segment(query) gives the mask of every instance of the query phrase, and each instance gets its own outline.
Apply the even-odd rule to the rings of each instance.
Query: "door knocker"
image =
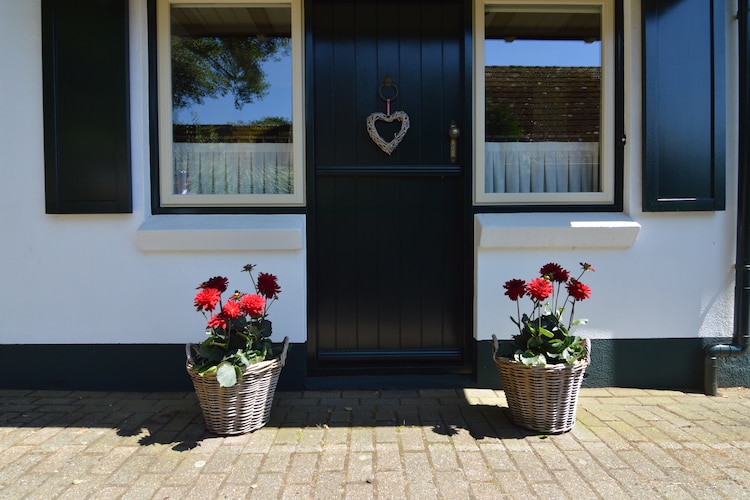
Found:
[[[389,155],[393,152],[403,139],[409,128],[410,124],[408,115],[403,111],[396,111],[391,114],[391,102],[395,100],[398,96],[398,89],[389,75],[387,75],[379,89],[379,97],[386,102],[386,113],[379,112],[371,113],[366,120],[367,130],[370,137],[383,151]],[[376,128],[376,122],[381,121],[388,123],[396,121],[400,122],[401,126],[399,131],[395,133],[393,139],[389,141],[385,141]],[[384,90],[387,94],[392,93],[393,95],[389,97],[384,96]]]

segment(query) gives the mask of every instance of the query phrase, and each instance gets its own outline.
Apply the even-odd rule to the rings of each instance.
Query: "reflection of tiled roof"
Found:
[[[487,106],[494,106],[495,111],[513,123],[510,134],[506,125],[493,127],[492,123],[487,123],[487,140],[552,141],[599,141],[601,72],[599,67],[560,67],[490,66],[485,68]]]

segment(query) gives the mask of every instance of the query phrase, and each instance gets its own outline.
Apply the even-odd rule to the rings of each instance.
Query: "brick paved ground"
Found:
[[[187,498],[453,499],[472,498],[750,498],[750,389],[723,389],[718,398],[681,392],[606,388],[582,390],[576,427],[566,435],[540,436],[520,430],[507,421],[503,391],[473,389],[408,391],[317,391],[278,393],[271,424],[253,433],[234,437],[219,437],[206,433],[195,396],[191,393],[108,393],[0,390],[0,498],[97,498],[168,499]]]

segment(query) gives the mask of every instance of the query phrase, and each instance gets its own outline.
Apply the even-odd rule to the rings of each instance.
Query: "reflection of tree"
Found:
[[[237,109],[260,98],[264,97],[269,86],[262,68],[263,63],[272,60],[279,60],[280,56],[289,54],[290,48],[290,39],[286,37],[213,37],[186,38],[172,37],[172,89],[174,109],[186,108],[190,103],[202,104],[204,98],[220,97],[230,93],[234,96],[234,104]]]
[[[485,133],[487,141],[512,141],[519,140],[523,134],[523,130],[519,119],[509,106],[499,101],[500,100],[486,99],[485,118]]]

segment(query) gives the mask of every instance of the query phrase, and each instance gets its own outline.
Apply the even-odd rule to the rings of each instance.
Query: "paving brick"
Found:
[[[605,469],[622,469],[627,467],[627,464],[620,459],[616,453],[608,447],[606,443],[602,442],[592,442],[590,443],[585,443],[584,447],[593,458]]]
[[[243,453],[237,457],[237,459],[230,471],[226,480],[227,484],[250,484],[254,483],[264,457],[264,454],[260,453]]]
[[[319,470],[326,471],[336,471],[341,472],[345,470],[346,463],[348,460],[348,446],[345,444],[332,444],[326,446],[321,454],[319,464]]]
[[[357,427],[350,430],[350,447],[351,451],[356,452],[365,451],[369,452],[374,451],[373,429],[371,427],[365,428]]]
[[[628,439],[624,438],[615,428],[611,427],[612,424],[616,424],[616,422],[608,422],[609,425],[602,427],[591,427],[591,431],[603,442],[607,443],[608,447],[614,450],[628,450],[632,448],[632,446]]]
[[[532,451],[522,451],[509,453],[511,461],[515,464],[516,468],[530,484],[553,481],[554,477],[550,471],[544,467],[540,467],[540,461],[538,455]]]
[[[401,472],[391,471],[386,472],[378,472],[375,476],[375,490],[379,499],[399,499],[406,498],[406,482]]]
[[[248,494],[248,498],[266,499],[273,498],[278,498],[280,492],[284,485],[284,475],[281,473],[271,473],[263,472],[258,475],[255,483],[249,485]]]
[[[439,494],[439,498],[444,498],[454,500],[467,499],[467,500],[471,498],[469,483],[459,471],[444,471],[436,476],[437,490]]]
[[[496,479],[495,483],[479,483],[479,488],[481,495],[477,494],[475,498],[492,498],[505,497],[523,499],[535,497],[530,485],[518,471],[495,472]],[[475,490],[474,484],[471,490]],[[552,498],[558,498],[557,494]]]
[[[0,498],[241,498],[355,498],[534,498],[750,498],[750,389],[731,390],[717,398],[675,391],[607,388],[582,390],[578,422],[571,432],[546,437],[511,424],[502,391],[469,388],[460,390],[316,391],[278,393],[270,424],[260,430],[240,436],[216,436],[207,432],[193,393],[122,393],[0,390],[0,425]]]
[[[402,456],[404,467],[405,478],[409,481],[431,481],[433,475],[427,452],[405,452]]]
[[[290,466],[287,474],[285,480],[286,483],[302,483],[307,484],[311,483],[316,470],[318,459],[319,458],[317,453],[295,453],[292,457]]]
[[[564,453],[558,449],[552,440],[548,439],[537,439],[530,442],[531,447],[539,458],[540,464],[543,464],[549,471],[562,470],[569,470],[571,467]]]
[[[376,444],[375,463],[375,469],[377,472],[392,471],[398,471],[402,470],[401,457],[401,450],[396,442],[379,443]]]
[[[410,426],[408,427],[399,427],[399,441],[403,450],[407,451],[424,450],[426,445],[423,436],[421,427]]]
[[[355,484],[348,484],[346,489],[346,493],[344,498],[348,500],[367,500],[375,498],[375,489],[373,484],[369,483],[357,483]]]
[[[421,481],[417,482],[413,482],[407,483],[406,489],[407,493],[406,498],[409,500],[433,500],[438,497],[438,492],[434,483],[425,481]]]
[[[346,483],[359,483],[370,482],[373,480],[374,472],[374,453],[358,452],[350,452],[346,473]]]
[[[459,468],[458,459],[454,448],[449,444],[430,444],[428,447],[429,455],[432,467],[435,471],[441,471],[458,470]]]
[[[314,484],[314,493],[313,498],[320,500],[325,500],[339,498],[343,498],[345,491],[344,482],[344,478],[342,474],[338,472],[322,472],[317,475]]]
[[[155,494],[163,486],[163,476],[158,474],[145,473],[139,476],[138,480],[133,483],[122,496],[122,500],[140,500],[146,498],[155,498]],[[84,496],[79,496],[78,498],[84,498]]]
[[[484,455],[478,451],[458,451],[457,454],[461,469],[468,480],[472,482],[484,482],[491,481],[493,476],[492,471],[484,459]]]

